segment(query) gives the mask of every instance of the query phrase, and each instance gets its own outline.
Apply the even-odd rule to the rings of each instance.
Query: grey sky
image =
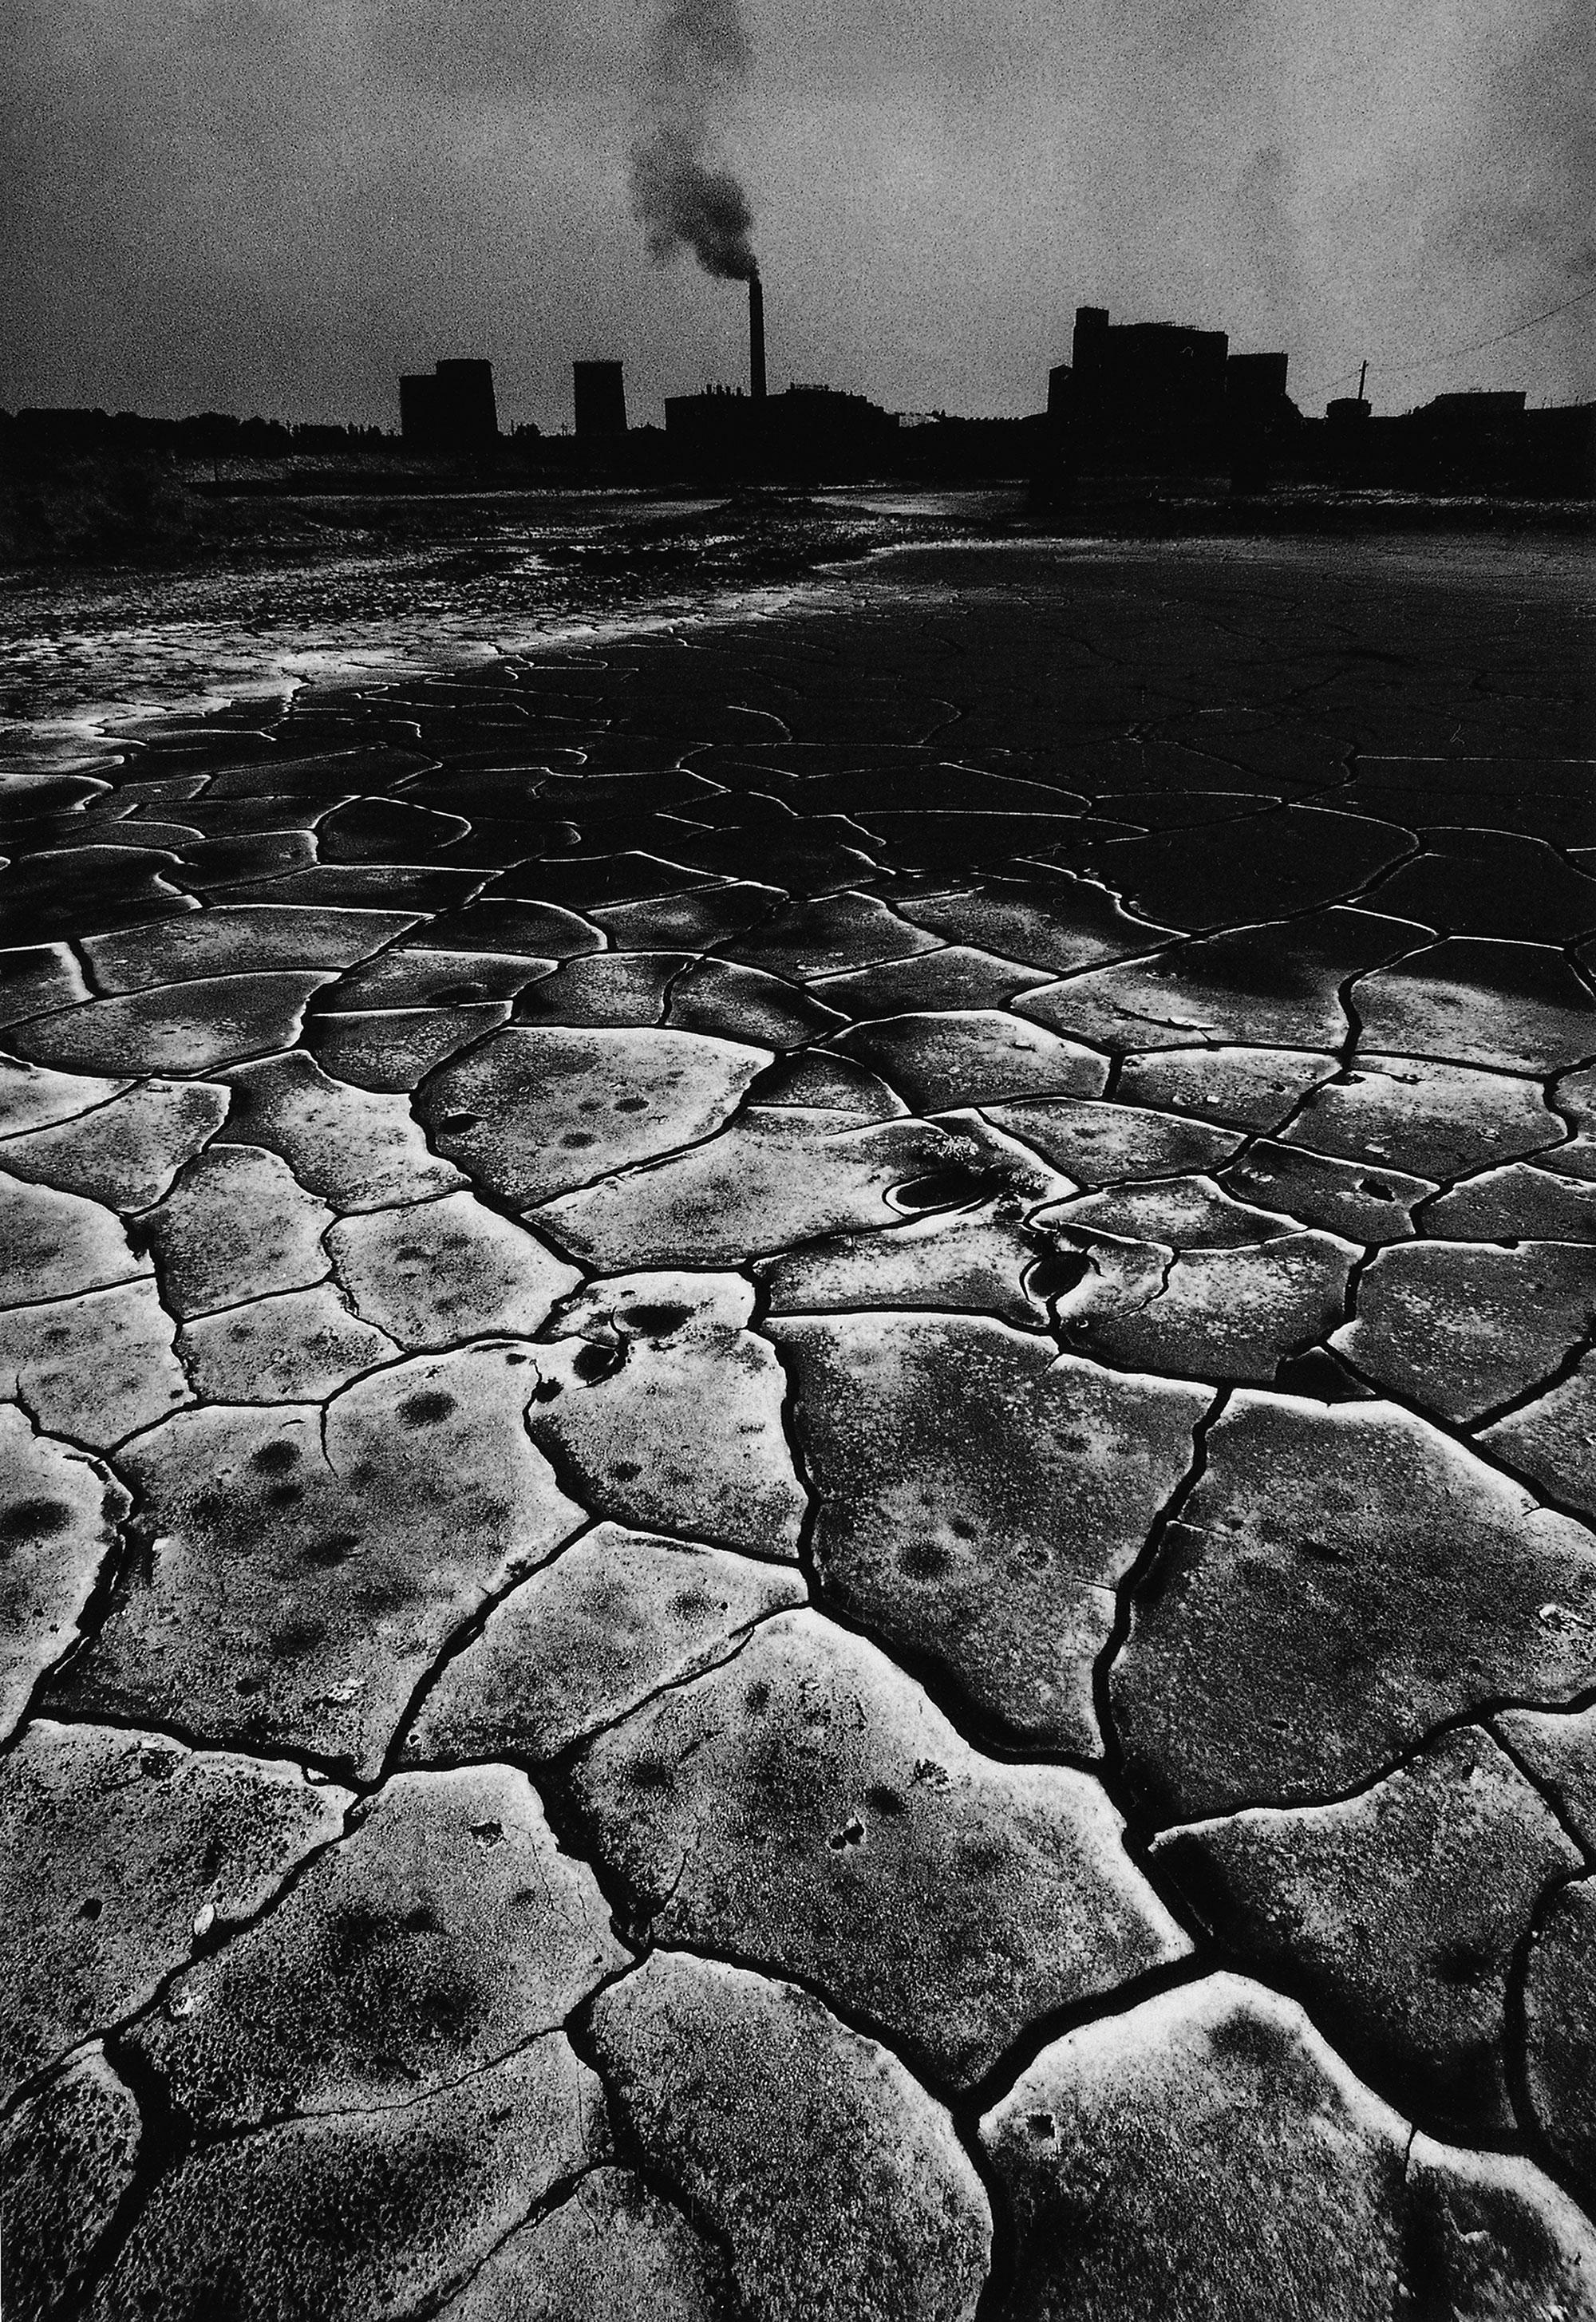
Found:
[[[1588,0],[746,0],[753,69],[724,141],[750,195],[767,291],[772,384],[825,379],[900,407],[1016,412],[1039,407],[1078,300],[1106,302],[1121,319],[1172,317],[1229,329],[1237,346],[1288,346],[1299,395],[1370,356],[1376,407],[1397,409],[1446,386],[1523,385],[1536,400],[1596,397],[1596,301],[1498,350],[1399,376],[1379,366],[1506,328],[1595,280],[1596,42]],[[623,355],[634,418],[658,418],[662,395],[740,370],[740,289],[647,258],[626,183],[647,0],[10,0],[1,196],[0,404],[72,402],[170,412],[206,407],[396,423],[395,374],[455,352],[493,356],[506,418],[565,416],[573,356]]]

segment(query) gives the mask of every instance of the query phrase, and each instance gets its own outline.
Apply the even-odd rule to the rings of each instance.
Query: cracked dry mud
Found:
[[[946,550],[811,586],[783,609],[486,660],[457,673],[142,725],[61,758],[6,761],[0,891],[0,2152],[6,2322],[1590,2322],[1596,2315],[1596,826],[1576,591],[1553,559],[1462,544],[1441,552]]]

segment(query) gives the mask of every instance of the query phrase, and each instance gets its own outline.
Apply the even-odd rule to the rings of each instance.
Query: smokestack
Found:
[[[750,273],[748,279],[749,305],[749,374],[751,399],[761,402],[766,398],[766,381],[763,294],[760,278],[757,271]]]

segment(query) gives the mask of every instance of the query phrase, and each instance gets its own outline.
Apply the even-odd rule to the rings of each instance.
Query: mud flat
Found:
[[[151,717],[62,751],[9,736],[0,893],[0,1365],[4,2251],[8,2317],[692,2317],[1248,2322],[1596,2315],[1596,768],[1580,567],[1555,541],[969,545],[885,555],[770,604],[204,718]]]

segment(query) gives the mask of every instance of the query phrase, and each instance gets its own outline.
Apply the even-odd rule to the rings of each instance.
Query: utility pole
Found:
[[[1358,402],[1363,403],[1366,378],[1369,366],[1367,359],[1363,359],[1361,369],[1358,390]]]

